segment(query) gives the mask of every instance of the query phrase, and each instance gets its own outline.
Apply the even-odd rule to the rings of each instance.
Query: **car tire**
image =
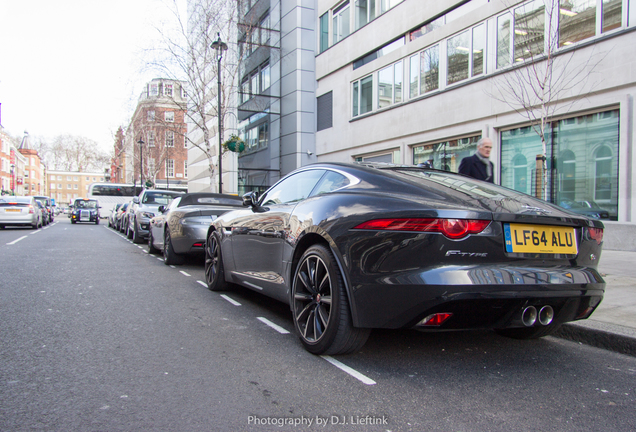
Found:
[[[152,233],[152,231],[150,231],[148,239],[148,252],[151,254],[160,254],[158,253],[162,252],[153,245],[154,239]]]
[[[100,222],[99,218],[96,218],[95,223],[97,225],[99,225]]]
[[[353,326],[348,300],[342,276],[338,265],[331,251],[323,245],[313,245],[306,250],[295,269],[291,294],[291,301],[294,323],[300,339],[306,350],[317,355],[334,355],[351,353],[359,349],[366,343],[371,330],[366,328],[357,328]]]
[[[140,235],[138,230],[136,221],[134,221],[133,224],[132,235],[132,239],[133,243],[138,244],[143,243],[143,240]]]
[[[132,239],[133,235],[133,232],[131,228],[129,223],[127,223],[126,228],[126,236],[128,239]]]
[[[167,226],[164,232],[164,241],[163,250],[164,264],[169,265],[180,265],[184,263],[184,258],[182,255],[175,253],[172,245],[169,228]]]
[[[221,252],[220,245],[214,231],[212,231],[208,236],[205,247],[205,275],[208,289],[212,291],[224,291],[228,289],[229,285],[224,276],[224,269]]]
[[[538,326],[519,328],[495,329],[495,332],[500,335],[506,337],[521,340],[526,340],[535,339],[551,335],[559,329],[561,325],[559,324],[552,324],[545,326]]]

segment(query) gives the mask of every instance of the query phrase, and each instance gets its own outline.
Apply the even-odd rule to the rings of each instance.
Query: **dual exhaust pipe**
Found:
[[[530,327],[536,324],[537,322],[541,325],[545,326],[550,325],[554,317],[554,311],[552,307],[548,305],[542,307],[537,312],[537,308],[533,306],[529,306],[523,309],[521,316],[521,321],[526,327]]]

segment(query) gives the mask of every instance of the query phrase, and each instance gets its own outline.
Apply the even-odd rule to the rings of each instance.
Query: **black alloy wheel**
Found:
[[[205,274],[208,287],[211,291],[223,291],[228,289],[228,284],[224,277],[224,271],[221,253],[220,245],[216,237],[215,232],[210,232],[205,247]]]
[[[370,329],[353,327],[346,293],[343,280],[337,264],[330,250],[322,245],[315,245],[308,248],[301,258],[295,272],[292,289],[292,309],[295,325],[302,343],[307,350],[314,354],[324,354],[333,355],[350,353],[359,349],[364,345],[370,333]]]
[[[184,263],[184,258],[182,255],[175,253],[171,240],[169,227],[167,225],[164,232],[164,241],[163,250],[164,264],[169,265],[180,265]]]

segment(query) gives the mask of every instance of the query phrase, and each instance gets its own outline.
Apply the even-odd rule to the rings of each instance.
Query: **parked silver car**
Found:
[[[175,198],[184,194],[180,192],[161,190],[151,190],[145,189],[138,197],[134,197],[132,204],[128,210],[128,221],[126,231],[127,237],[135,243],[142,243],[149,236],[149,225],[150,221],[158,212],[159,206],[167,206]]]
[[[2,196],[0,199],[0,229],[3,229],[7,226],[30,226],[35,229],[43,226],[43,216],[41,208],[35,198],[31,196],[22,197],[10,196]]]
[[[185,254],[192,255],[203,254],[208,229],[213,220],[225,212],[243,207],[242,198],[231,195],[208,193],[189,193],[176,198],[167,206],[160,206],[158,210],[159,214],[150,220],[150,230],[148,244],[150,253],[163,253],[165,265],[183,264]]]

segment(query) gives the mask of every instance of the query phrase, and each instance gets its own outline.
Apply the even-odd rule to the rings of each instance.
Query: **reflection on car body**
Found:
[[[162,252],[164,256],[164,264],[169,265],[183,263],[183,254],[203,254],[204,246],[208,229],[214,219],[220,215],[232,209],[242,208],[242,199],[236,196],[211,193],[190,193],[176,197],[168,206],[160,206],[158,210],[159,214],[150,220],[150,230],[148,244],[150,253]]]
[[[233,282],[288,303],[302,344],[315,354],[340,354],[355,351],[365,343],[371,328],[413,328],[433,331],[487,328],[506,336],[524,339],[551,335],[562,323],[589,317],[603,297],[605,284],[597,269],[602,246],[603,224],[533,197],[512,190],[451,173],[410,166],[323,163],[303,167],[280,180],[259,198],[255,192],[244,195],[245,208],[220,215],[209,229],[206,245],[206,279],[210,290],[224,290]]]
[[[561,201],[560,206],[574,213],[581,214],[594,219],[609,219],[610,215],[608,210],[602,209],[596,202],[592,201],[575,201],[567,199]]]

